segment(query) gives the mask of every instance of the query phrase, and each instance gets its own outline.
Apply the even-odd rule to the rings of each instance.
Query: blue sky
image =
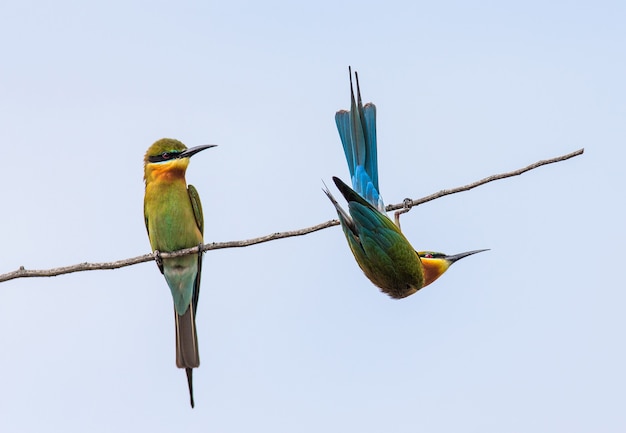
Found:
[[[206,242],[237,240],[314,225],[336,216],[321,188],[334,175],[348,179],[347,167],[334,123],[335,110],[349,107],[348,64],[359,72],[363,99],[377,103],[380,185],[387,204],[418,197],[585,147],[584,156],[420,206],[402,218],[402,229],[416,248],[454,253],[486,247],[492,250],[463,260],[433,285],[401,301],[382,295],[360,272],[338,227],[302,237],[206,254],[198,318],[201,367],[195,373],[196,409],[189,409],[184,371],[175,368],[172,302],[165,281],[152,262],[117,270],[8,281],[0,286],[0,432],[62,431],[368,432],[621,432],[626,428],[623,257],[626,114],[626,5],[619,1],[541,2],[280,2],[82,2],[57,0],[1,3],[0,121],[3,145],[0,274],[23,266],[34,269],[131,257],[150,252],[142,215],[142,157],[152,141],[171,136],[191,146],[214,143],[220,146],[193,158],[186,178],[197,187],[204,205]]]

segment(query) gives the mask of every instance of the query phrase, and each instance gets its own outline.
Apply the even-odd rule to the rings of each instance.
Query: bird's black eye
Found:
[[[161,154],[161,158],[164,160],[170,159],[171,155],[169,154],[171,153],[165,152]]]
[[[424,258],[433,258],[433,255],[429,253],[425,253],[427,254],[424,254]]]

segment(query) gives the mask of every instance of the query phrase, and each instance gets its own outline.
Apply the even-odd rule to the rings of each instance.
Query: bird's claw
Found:
[[[201,257],[204,251],[203,250],[203,243],[199,243],[198,246],[198,255],[201,259]]]
[[[394,215],[395,223],[398,228],[400,228],[400,215],[409,212],[413,206],[413,200],[409,198],[405,198],[403,201],[403,208],[395,212]]]
[[[155,261],[159,269],[163,269],[163,260],[161,254],[162,253],[158,250],[155,250],[153,254],[154,254]]]

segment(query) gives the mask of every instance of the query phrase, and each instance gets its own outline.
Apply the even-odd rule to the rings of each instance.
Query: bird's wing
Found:
[[[194,285],[194,290],[192,299],[192,303],[194,315],[195,318],[199,298],[200,286],[201,279],[202,263],[202,251],[198,255],[197,271],[196,278]]]
[[[362,252],[362,256],[366,259],[372,274],[370,278],[387,282],[379,285],[382,289],[397,286],[404,278],[397,279],[402,274],[415,276],[421,279],[421,267],[418,256],[410,243],[393,222],[385,215],[372,208],[356,202],[350,202],[349,210],[358,234],[358,239]],[[392,296],[397,297],[388,290],[384,290]]]
[[[197,191],[193,185],[188,185],[188,192],[192,207],[195,219],[198,227],[202,235],[204,231],[204,227],[203,214],[202,207],[199,195]]]
[[[199,195],[196,189],[193,185],[188,185],[188,192],[196,222],[201,234],[203,234],[204,224],[202,207]],[[198,252],[198,256],[197,271],[192,300],[192,302],[194,317],[196,312],[199,298],[201,275],[202,265],[202,252]]]
[[[334,197],[330,192],[326,186],[323,188],[323,192],[325,193],[336,209],[339,218],[342,226],[350,230],[356,237],[356,231],[352,219],[348,213],[340,206]]]
[[[348,202],[350,214],[350,224],[347,225],[357,238],[359,237],[359,232],[363,230],[367,231],[369,237],[381,237],[381,243],[393,242],[397,238],[404,238],[398,227],[383,213],[353,190],[337,177],[332,177],[337,187]],[[335,203],[335,207],[339,207]]]
[[[352,201],[349,205],[350,214],[359,232],[365,233],[367,238],[376,240],[381,249],[388,250],[400,239],[405,239],[403,235],[398,228],[389,218],[367,203],[368,207],[363,203]]]
[[[149,237],[149,223],[147,209],[147,203],[144,197],[144,220],[146,228]]]

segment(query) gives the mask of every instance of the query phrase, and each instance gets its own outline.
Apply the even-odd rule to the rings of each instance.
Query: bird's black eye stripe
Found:
[[[446,255],[442,253],[430,252],[422,252],[422,253],[418,255],[422,258],[432,258],[437,259],[444,258],[447,256]]]
[[[176,159],[180,153],[181,152],[163,152],[163,153],[159,155],[149,156],[148,159],[149,162],[154,163],[167,161],[172,159]]]

